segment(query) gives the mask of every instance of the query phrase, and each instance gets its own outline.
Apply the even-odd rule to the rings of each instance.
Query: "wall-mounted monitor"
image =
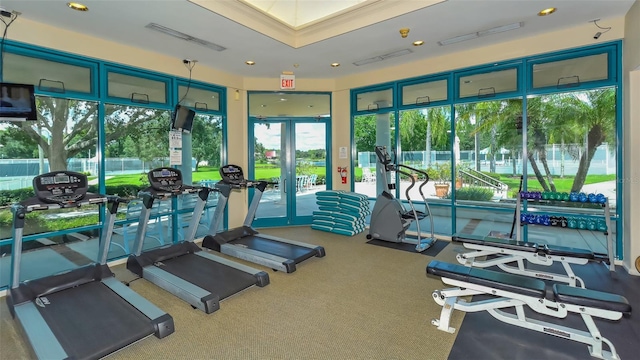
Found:
[[[190,132],[192,128],[195,111],[192,110],[184,106],[177,105],[173,113],[172,112],[171,129],[174,130],[180,130]]]
[[[34,86],[26,84],[4,83],[0,83],[0,121],[33,121],[37,120],[35,95]]]

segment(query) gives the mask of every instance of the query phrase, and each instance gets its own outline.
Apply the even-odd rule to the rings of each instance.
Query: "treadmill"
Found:
[[[11,314],[22,329],[34,355],[39,359],[91,359],[100,358],[151,335],[162,338],[174,332],[173,318],[117,280],[106,264],[116,212],[121,199],[87,192],[87,176],[66,170],[39,175],[32,180],[36,196],[25,200],[12,206],[13,218],[13,243],[11,257],[11,275],[7,303]],[[20,275],[23,235],[26,214],[35,211],[79,207],[97,204],[107,208],[100,239],[98,262],[64,272],[20,283]]]
[[[127,266],[129,270],[208,314],[218,310],[220,301],[254,285],[263,287],[269,284],[269,277],[267,273],[204,251],[193,242],[204,207],[209,193],[216,190],[206,187],[196,187],[183,184],[181,171],[173,168],[163,167],[149,171],[148,178],[151,186],[138,194],[143,201],[133,252],[128,258]],[[143,245],[152,207],[155,200],[162,200],[186,194],[197,194],[197,201],[183,241],[143,252]]]
[[[222,180],[216,183],[219,194],[218,204],[210,224],[209,235],[204,237],[202,246],[238,258],[289,273],[295,272],[297,264],[312,257],[325,257],[325,251],[323,247],[310,244],[258,233],[251,225],[263,193],[268,183],[263,181],[248,180],[244,178],[243,171],[240,166],[228,164],[220,168]],[[226,205],[232,189],[246,189],[254,188],[255,192],[243,225],[240,227],[220,232],[216,232],[220,227]]]

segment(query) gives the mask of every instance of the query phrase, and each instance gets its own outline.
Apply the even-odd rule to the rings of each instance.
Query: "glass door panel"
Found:
[[[315,193],[325,189],[328,162],[328,148],[327,144],[328,122],[322,120],[297,118],[295,119],[280,119],[254,122],[253,128],[254,148],[253,160],[250,164],[252,168],[251,177],[260,180],[264,180],[270,183],[262,195],[253,224],[257,227],[311,224],[313,211],[318,209]]]
[[[293,153],[294,157],[296,182],[295,194],[295,217],[306,217],[310,224],[313,211],[318,209],[316,202],[315,192],[327,189],[325,182],[326,177],[327,155],[326,128],[326,123],[322,122],[318,123],[298,122],[294,124],[294,138],[295,150]]]
[[[287,136],[288,122],[260,122],[254,123],[253,130],[254,152],[253,171],[255,179],[268,181],[270,184],[264,192],[257,210],[255,220],[258,224],[265,222],[260,220],[278,218],[285,223],[288,214],[288,210],[287,187],[287,173],[288,163]]]

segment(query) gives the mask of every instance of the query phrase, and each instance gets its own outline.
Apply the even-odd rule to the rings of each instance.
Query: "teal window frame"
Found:
[[[564,90],[587,89],[608,86],[614,84],[623,83],[616,69],[621,66],[615,66],[619,63],[618,52],[615,47],[609,46],[594,46],[594,47],[582,50],[568,51],[564,51],[548,55],[543,55],[530,58],[526,60],[526,71],[527,95],[539,95],[553,93]],[[601,54],[607,54],[608,58],[607,79],[582,82],[577,86],[558,90],[557,86],[539,87],[537,88],[533,87],[533,67],[536,65],[591,56]]]
[[[172,83],[172,79],[165,76],[163,76],[141,69],[135,69],[126,68],[121,66],[107,65],[104,71],[104,81],[106,86],[101,94],[105,101],[109,103],[117,104],[159,108],[171,108],[171,100],[177,97],[174,93]],[[147,80],[155,81],[163,83],[165,87],[165,100],[163,103],[151,101],[145,102],[147,103],[134,101],[130,98],[118,97],[109,95],[109,88],[108,77],[109,73],[119,74]]]
[[[401,87],[407,84],[413,84],[449,76],[452,80],[449,84],[449,101],[435,102],[427,106],[416,106],[426,108],[434,106],[440,106],[451,105],[451,131],[455,134],[455,105],[458,104],[514,98],[521,98],[523,103],[523,128],[526,134],[526,118],[527,96],[547,94],[569,91],[583,91],[610,86],[616,86],[616,136],[618,140],[622,139],[622,103],[623,99],[622,56],[622,40],[602,44],[533,55],[528,57],[519,58],[485,64],[433,74],[428,74],[421,76],[351,89],[350,117],[351,149],[352,159],[350,169],[353,175],[357,157],[354,134],[354,121],[356,116],[377,113],[395,113],[395,127],[399,128],[399,111],[417,107],[413,105],[401,105]],[[585,82],[573,87],[562,89],[555,87],[533,88],[533,65],[538,64],[599,54],[608,53],[608,78],[603,80]],[[516,67],[517,71],[517,91],[499,93],[492,97],[459,97],[459,78],[464,76],[489,72]],[[374,112],[368,111],[358,111],[356,103],[358,94],[380,90],[394,88],[394,106]],[[616,212],[611,214],[611,220],[616,222],[616,239],[617,259],[623,259],[622,247],[623,191],[623,183],[618,182],[616,196],[617,205]],[[447,204],[440,202],[429,205],[432,207],[444,206],[451,207],[452,229],[456,229],[456,208],[467,208],[500,212],[509,212],[509,210],[495,207],[455,204],[455,194]],[[616,171],[618,175],[622,174],[622,142],[617,140],[616,156],[617,160]],[[399,152],[399,140],[396,136],[394,147]],[[350,186],[353,192],[355,185],[355,180],[352,176]],[[526,166],[523,170],[523,175],[527,176]]]
[[[223,115],[226,114],[227,106],[226,107],[227,97],[226,89],[222,87],[204,83],[202,82],[192,80],[190,81],[187,79],[178,78],[172,83],[173,92],[175,95],[175,105],[180,101],[179,90],[180,86],[188,86],[192,89],[196,89],[214,92],[218,94],[219,98],[219,110],[209,110],[205,111],[201,109],[191,108],[199,112],[207,114]]]
[[[506,99],[516,97],[521,95],[523,87],[520,74],[522,74],[523,68],[522,61],[503,64],[499,63],[495,63],[491,65],[485,65],[472,69],[455,72],[454,73],[453,85],[455,96],[452,103],[470,103],[482,101]],[[460,79],[469,76],[484,74],[501,71],[511,70],[516,69],[516,90],[496,93],[492,96],[478,96],[480,95],[461,97],[460,94],[460,87],[459,83]]]
[[[416,79],[398,82],[398,98],[399,100],[398,107],[400,110],[421,109],[419,108],[435,107],[450,104],[452,100],[452,91],[451,93],[453,79],[451,74],[442,74],[438,75],[432,75],[425,78]],[[404,91],[405,87],[434,82],[442,81],[445,80],[447,84],[447,99],[435,101],[431,101],[427,104],[423,103],[411,104],[401,104],[404,97]]]
[[[105,151],[105,130],[104,117],[106,104],[124,105],[140,107],[151,107],[164,110],[172,110],[178,102],[178,84],[185,85],[191,81],[191,85],[206,90],[214,91],[220,94],[220,109],[216,111],[209,111],[201,113],[218,115],[222,117],[222,161],[226,163],[228,158],[227,101],[227,90],[224,86],[191,80],[185,78],[99,59],[82,56],[57,50],[7,39],[5,39],[5,53],[9,53],[72,65],[90,68],[91,74],[91,93],[65,91],[64,93],[39,90],[36,83],[36,95],[75,99],[79,100],[97,102],[98,110],[98,152],[103,155]],[[164,82],[166,87],[166,103],[153,103],[145,104],[133,102],[129,99],[108,96],[107,75],[109,71],[136,77]],[[68,229],[23,236],[23,241],[28,242],[44,236],[58,236],[78,231],[99,230],[103,228],[102,224],[97,224],[76,229]],[[99,192],[104,193],[106,189],[104,172],[105,160],[102,156],[99,165]],[[172,239],[178,239],[178,230],[174,225]],[[174,206],[170,214],[175,219],[179,212]],[[0,244],[8,244],[12,243],[12,237],[0,242]],[[126,223],[126,220],[120,220],[115,223],[119,225]],[[0,80],[2,80],[3,71],[0,67]],[[224,217],[225,225],[229,219]]]
[[[99,68],[99,62],[76,56],[65,55],[55,51],[47,49],[37,48],[28,45],[15,42],[5,39],[5,47],[4,52],[22,56],[60,63],[63,64],[86,68],[90,69],[90,92],[87,93],[83,92],[65,90],[64,92],[52,91],[43,90],[39,88],[38,84],[34,84],[36,94],[41,96],[80,98],[84,100],[98,101],[99,95],[98,77],[100,73]],[[0,79],[3,79],[4,69],[0,67]]]
[[[396,108],[398,103],[398,98],[397,83],[388,83],[371,87],[367,87],[360,90],[353,90],[351,94],[351,104],[352,114],[357,115],[369,114],[386,113],[392,111]],[[386,91],[391,89],[392,93],[392,99],[393,103],[392,106],[382,108],[361,110],[357,110],[357,97],[362,94],[381,91]]]

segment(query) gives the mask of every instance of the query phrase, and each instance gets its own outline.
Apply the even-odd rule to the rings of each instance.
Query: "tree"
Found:
[[[222,143],[221,117],[217,116],[197,115],[193,123],[192,132],[192,155],[196,160],[196,171],[198,171],[198,167],[201,161],[207,160],[210,166],[220,167],[220,154]]]
[[[13,134],[21,133],[23,135],[11,137],[23,144],[24,148],[32,148],[36,144],[41,147],[44,155],[48,160],[51,171],[67,170],[67,160],[89,149],[93,150],[97,148],[98,128],[97,103],[79,100],[38,96],[36,100],[37,106],[37,122],[12,123],[7,131]],[[128,138],[143,135],[147,136],[147,140],[135,145],[135,156],[142,158],[148,155],[151,145],[158,141],[158,131],[153,131],[150,121],[155,119],[164,118],[167,125],[163,127],[163,139],[167,139],[168,119],[168,111],[116,105],[105,106],[105,118],[106,136],[105,141],[108,145],[113,141],[124,141]],[[109,150],[114,151],[118,147],[113,147]]]
[[[15,126],[9,126],[7,129],[0,131],[0,154],[0,158],[10,158],[14,159],[19,158],[38,158],[37,143],[27,135],[19,128]]]
[[[574,136],[575,145],[569,148],[569,152],[575,159],[579,160],[579,166],[570,191],[579,193],[584,185],[588,171],[596,151],[599,146],[606,142],[615,143],[616,109],[616,92],[614,87],[583,92],[575,92],[559,96],[560,106],[555,109],[560,110],[565,114],[560,118],[563,122],[562,129],[570,128],[566,133]],[[570,119],[566,118],[569,113]]]
[[[376,115],[365,115],[359,116],[354,119],[354,134],[353,134],[357,151],[359,152],[366,151],[374,151],[376,144]]]

